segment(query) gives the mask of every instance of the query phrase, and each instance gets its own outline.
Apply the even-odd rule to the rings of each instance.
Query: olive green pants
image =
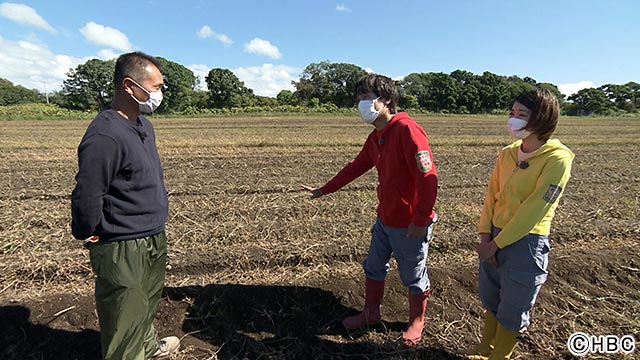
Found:
[[[89,245],[91,265],[97,276],[95,290],[96,306],[99,320],[103,360],[143,360],[148,358],[160,347],[153,324],[164,285],[167,253],[166,236],[164,231],[154,235],[137,239],[93,244]]]

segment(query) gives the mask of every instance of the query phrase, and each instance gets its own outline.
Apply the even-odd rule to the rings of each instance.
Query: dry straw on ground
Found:
[[[509,141],[502,117],[421,117],[417,119],[428,131],[441,181],[437,209],[441,218],[431,245],[429,262],[434,294],[428,306],[424,342],[415,350],[404,349],[396,342],[407,316],[406,294],[393,268],[390,274],[384,304],[383,323],[364,332],[348,333],[338,325],[342,316],[359,310],[363,302],[363,276],[359,263],[366,254],[375,211],[375,173],[371,172],[334,195],[312,201],[298,189],[301,184],[320,186],[356,154],[370,129],[353,118],[309,117],[270,117],[154,120],[171,205],[168,224],[170,272],[156,324],[161,334],[176,334],[184,338],[180,359],[420,358],[453,359],[478,339],[482,311],[478,300],[475,226],[489,175],[498,150]],[[99,359],[99,336],[93,296],[93,277],[86,250],[69,236],[69,198],[76,169],[75,151],[88,121],[0,121],[0,330],[0,354],[3,359]],[[635,159],[640,151],[640,119],[571,119],[562,120],[556,135],[576,153],[572,178],[556,216],[552,236],[551,273],[534,310],[534,322],[518,350],[519,359],[570,358],[565,342],[571,333],[631,335],[640,340],[640,203],[640,170]]]

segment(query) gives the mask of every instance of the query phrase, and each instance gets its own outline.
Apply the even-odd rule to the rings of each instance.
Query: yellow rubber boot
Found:
[[[493,344],[496,333],[497,327],[498,322],[495,316],[492,312],[487,310],[484,316],[484,329],[483,327],[481,342],[478,344],[471,350],[467,352],[467,359],[472,360],[487,360],[492,351],[494,347]]]
[[[494,348],[490,356],[489,355],[489,360],[509,360],[516,346],[519,341],[519,337],[522,333],[519,331],[510,331],[506,329],[500,324],[498,322],[496,334],[494,341]]]

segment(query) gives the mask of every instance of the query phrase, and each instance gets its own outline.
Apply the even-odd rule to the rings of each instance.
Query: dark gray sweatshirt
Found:
[[[133,239],[152,235],[164,230],[168,212],[168,201],[166,189],[163,180],[163,171],[155,143],[155,137],[152,125],[145,117],[139,116],[135,122],[126,119],[112,109],[107,109],[98,114],[89,125],[78,149],[78,160],[79,168],[76,178],[76,186],[71,195],[72,219],[72,234],[79,239],[85,239],[93,235],[99,236],[101,241],[113,241]]]

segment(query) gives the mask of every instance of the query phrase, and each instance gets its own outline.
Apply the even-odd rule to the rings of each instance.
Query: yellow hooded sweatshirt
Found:
[[[478,227],[480,233],[492,233],[492,225],[503,230],[494,239],[497,246],[503,248],[514,243],[530,233],[549,236],[554,211],[570,177],[571,166],[574,154],[556,138],[548,141],[529,156],[523,166],[518,166],[518,149],[522,143],[521,139],[503,148],[492,172]]]

